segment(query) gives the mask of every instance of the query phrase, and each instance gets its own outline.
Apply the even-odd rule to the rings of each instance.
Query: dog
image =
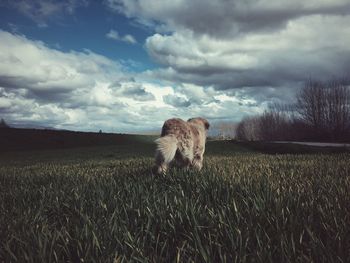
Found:
[[[187,122],[179,118],[174,118],[166,120],[163,125],[161,133],[161,137],[154,141],[157,145],[155,159],[155,165],[153,168],[153,174],[165,174],[170,164],[175,162],[177,166],[188,168],[194,168],[199,171],[202,169],[203,163],[203,156],[205,151],[205,147],[207,132],[210,126],[209,122],[205,119],[200,117],[189,119]]]

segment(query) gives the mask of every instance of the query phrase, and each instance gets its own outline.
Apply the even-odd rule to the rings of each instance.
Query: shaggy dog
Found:
[[[210,125],[206,119],[198,117],[189,119],[187,122],[178,118],[173,118],[166,121],[165,122],[162,128],[161,137],[155,141],[157,145],[155,160],[155,167],[153,168],[153,172],[159,174],[165,174],[170,162],[175,161],[177,165],[186,168],[193,167],[199,171],[203,165],[203,156],[205,149],[205,144],[208,130]]]

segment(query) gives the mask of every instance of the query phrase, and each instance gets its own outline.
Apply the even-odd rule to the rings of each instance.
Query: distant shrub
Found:
[[[4,119],[1,119],[0,124],[0,128],[10,128],[10,126],[6,123]]]

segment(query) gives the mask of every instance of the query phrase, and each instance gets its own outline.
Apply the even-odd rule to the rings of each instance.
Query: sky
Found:
[[[237,122],[244,117],[262,113],[272,103],[293,103],[297,92],[308,79],[323,80],[348,77],[350,65],[350,0],[217,0],[59,0],[0,0],[0,116],[10,125],[20,127],[44,127],[82,131],[98,131],[122,133],[139,133],[159,130],[166,119],[174,117],[185,119],[198,116],[206,118],[213,124]]]

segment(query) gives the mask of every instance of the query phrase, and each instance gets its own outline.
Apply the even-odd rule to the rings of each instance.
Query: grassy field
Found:
[[[131,262],[348,262],[350,255],[350,153],[298,153],[294,145],[290,154],[265,154],[260,151],[271,152],[266,145],[253,148],[249,145],[222,141],[208,142],[204,168],[201,173],[172,170],[165,176],[151,176],[150,171],[153,161],[154,146],[149,137],[135,137],[127,143],[113,146],[86,147],[69,149],[7,152],[0,153],[0,262]],[[283,153],[288,153],[289,145],[283,145]]]

